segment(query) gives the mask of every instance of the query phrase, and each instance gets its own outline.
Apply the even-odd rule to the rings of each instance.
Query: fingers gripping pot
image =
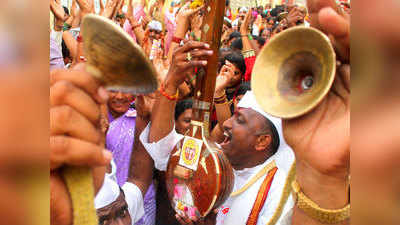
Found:
[[[85,56],[87,60],[86,67],[87,71],[98,79],[106,89],[139,94],[151,93],[158,89],[158,85],[156,73],[151,63],[145,56],[141,49],[125,31],[110,20],[100,16],[91,14],[84,17],[81,27],[84,46]],[[94,196],[92,172],[90,168],[76,167],[66,167],[63,174],[71,196],[73,209],[73,225],[98,225],[97,216],[94,207]]]
[[[225,1],[205,0],[203,9],[205,18],[201,28],[202,34],[201,41],[209,44],[214,53],[210,58],[206,67],[198,68],[198,72],[197,77],[193,100],[193,114],[190,128],[184,139],[177,144],[172,152],[170,157],[166,175],[166,184],[169,198],[173,207],[178,214],[192,219],[206,216],[214,209],[218,208],[229,196],[232,191],[234,180],[232,167],[226,157],[216,144],[209,140],[210,121],[211,109],[216,80],[218,56],[217,53],[219,48],[222,31],[223,18],[225,7]]]

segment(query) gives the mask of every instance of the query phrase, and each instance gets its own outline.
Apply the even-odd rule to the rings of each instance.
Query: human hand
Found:
[[[287,19],[282,19],[284,20],[281,20],[275,30],[276,30],[276,33],[278,33],[288,28],[288,23]]]
[[[68,19],[68,15],[66,14],[62,5],[60,1],[61,0],[51,0],[50,3],[50,8],[54,15],[57,20],[64,22]]]
[[[76,0],[76,1],[80,8],[81,15],[82,19],[86,14],[94,13],[94,0]]]
[[[179,11],[176,18],[177,18],[176,20],[178,24],[178,25],[183,26],[187,30],[190,21],[189,21],[191,16],[195,15],[198,12],[204,8],[204,7],[205,6],[194,9],[191,9],[190,6],[190,2],[187,2]]]
[[[137,114],[137,116],[142,118],[146,120],[150,120],[151,113],[156,99],[156,97],[154,93],[146,95],[138,95],[136,99],[135,103]]]
[[[103,13],[101,15],[109,19],[112,19],[116,11],[117,7],[119,4],[120,0],[108,0],[105,6]]]
[[[252,12],[253,11],[249,10],[246,15],[240,27],[240,33],[243,35],[247,35],[249,30],[249,26],[251,21],[252,16]]]
[[[157,78],[159,82],[159,83],[163,83],[163,82],[165,79],[169,69],[169,65],[166,59],[164,59],[164,50],[160,48],[156,52],[155,57],[153,60],[153,64],[156,70],[158,75]]]
[[[234,31],[232,30],[234,29],[227,27],[223,34],[222,35],[221,39],[224,44],[224,42],[226,43],[228,42],[230,34]]]
[[[124,4],[125,0],[119,0],[118,4],[115,11],[114,12],[113,18],[114,18],[118,15],[116,14],[125,14],[122,12],[122,8]]]
[[[57,224],[68,225],[72,224],[72,211],[71,200],[67,188],[61,175],[63,166],[85,166],[93,168],[93,176],[95,192],[99,190],[102,184],[102,179],[104,178],[105,166],[109,164],[112,157],[111,153],[103,148],[103,142],[102,134],[99,123],[100,115],[100,104],[106,104],[108,96],[107,93],[92,76],[83,70],[84,65],[80,64],[71,70],[54,70],[50,75],[50,170],[51,174],[50,179],[50,186],[51,224]]]
[[[334,1],[330,0],[326,1],[318,0],[311,0],[307,2],[308,11],[311,19],[311,26],[316,28],[322,31],[327,34],[334,32],[335,34],[331,40],[334,44],[335,49],[340,58],[340,60],[346,63],[349,63],[350,57],[350,53],[349,49],[350,43],[350,35],[346,35],[350,32],[350,26],[348,26],[350,19],[350,15],[344,12]]]
[[[72,17],[77,18],[78,18],[80,14],[79,12],[80,12],[77,6],[76,0],[72,0],[71,9],[70,13]]]
[[[286,142],[291,146],[295,153],[296,157],[296,172],[297,180],[304,192],[310,198],[318,201],[317,203],[324,208],[341,208],[349,202],[347,201],[350,152],[350,67],[347,58],[342,56],[348,55],[350,50],[349,40],[350,32],[350,26],[348,17],[339,14],[333,10],[336,4],[334,0],[330,1],[314,0],[308,1],[312,15],[313,25],[318,24],[318,28],[322,30],[332,38],[334,47],[345,54],[339,54],[339,59],[342,63],[337,69],[334,83],[329,93],[317,107],[311,112],[301,117],[288,120],[283,120],[283,131]]]
[[[203,67],[207,65],[207,60],[213,53],[208,44],[194,41],[190,41],[185,43],[182,47],[177,47],[174,51],[172,58],[171,65],[168,72],[166,79],[166,84],[169,85],[174,89],[178,88],[184,81],[188,72],[196,67]]]
[[[133,15],[133,9],[132,0],[129,0],[128,5],[127,14],[126,12],[126,17],[133,28],[134,27],[138,25],[138,23],[135,19]]]
[[[235,70],[232,64],[228,61],[226,61],[225,65],[222,67],[220,72],[218,76],[217,77],[216,82],[215,95],[220,96],[223,92],[229,85],[233,80],[234,78],[234,72]]]
[[[151,16],[147,15],[146,14],[143,18],[142,16],[142,20],[141,23],[143,27],[144,31],[146,29],[147,25],[148,24],[149,24],[152,19]]]
[[[204,218],[198,218],[198,217],[191,219],[186,216],[183,216],[179,214],[176,214],[175,216],[178,221],[181,225],[215,225],[216,223],[216,217],[218,212],[219,211],[215,210],[211,212],[209,212],[211,213]]]
[[[196,32],[201,30],[201,27],[203,23],[203,17],[198,11],[197,13],[192,16],[191,15],[190,22],[190,26],[191,24],[192,31]]]
[[[288,27],[292,27],[296,26],[299,21],[304,22],[304,18],[305,16],[302,11],[298,8],[297,7],[293,7],[289,12],[286,18],[288,26]]]
[[[99,0],[100,4],[100,8],[99,15],[102,15],[104,12],[105,7],[104,4],[103,0]]]

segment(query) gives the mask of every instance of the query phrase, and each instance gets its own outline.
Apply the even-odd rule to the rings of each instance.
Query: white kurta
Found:
[[[241,188],[254,176],[268,164],[274,160],[278,169],[275,175],[266,201],[259,215],[257,225],[264,225],[270,220],[279,204],[283,190],[289,170],[294,161],[294,153],[285,143],[281,141],[281,146],[276,154],[271,157],[262,164],[255,167],[237,171],[234,170],[235,181],[234,186],[234,191]],[[244,192],[234,197],[229,197],[219,210],[217,217],[217,225],[245,225],[258,193],[258,191],[267,174],[265,174]],[[149,124],[140,136],[140,140],[155,162],[155,167],[159,170],[165,171],[167,167],[169,156],[174,147],[184,136],[176,133],[175,128],[165,137],[156,143],[149,143],[148,138],[151,124]],[[290,212],[294,204],[292,197],[290,196],[278,221],[276,224],[281,224],[281,221],[286,220],[288,214],[290,218]]]

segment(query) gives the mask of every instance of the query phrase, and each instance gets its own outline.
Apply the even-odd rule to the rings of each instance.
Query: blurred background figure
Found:
[[[360,225],[365,224],[369,225],[382,224],[394,225],[400,223],[400,176],[400,144],[398,134],[400,130],[400,125],[398,117],[400,110],[399,98],[400,72],[400,26],[398,22],[400,18],[400,3],[393,1],[368,1],[352,1],[352,22],[354,32],[352,36],[352,92],[352,118],[351,122],[352,154],[351,158],[352,168],[352,211],[353,215],[352,224]],[[349,10],[348,5],[344,5],[345,10]],[[373,13],[373,18],[367,15]]]

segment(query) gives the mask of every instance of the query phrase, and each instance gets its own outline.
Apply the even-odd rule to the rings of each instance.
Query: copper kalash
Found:
[[[201,41],[209,44],[214,53],[210,58],[206,67],[198,69],[193,100],[193,112],[190,130],[186,134],[183,140],[179,142],[172,152],[170,157],[166,175],[166,184],[169,198],[173,207],[178,214],[187,216],[192,219],[196,217],[204,217],[214,209],[218,208],[229,196],[232,191],[234,181],[233,170],[228,160],[221,150],[214,142],[209,140],[210,121],[217,71],[218,53],[222,30],[223,18],[225,7],[225,1],[221,0],[205,0],[203,10],[205,14],[202,26],[202,34]]]

